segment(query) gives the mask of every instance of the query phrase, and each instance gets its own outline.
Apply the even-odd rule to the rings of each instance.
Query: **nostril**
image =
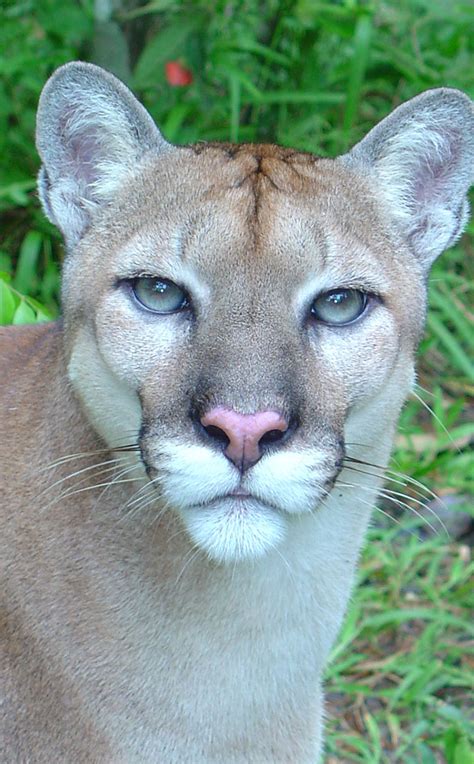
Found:
[[[259,445],[271,444],[282,440],[285,435],[286,429],[285,431],[274,429],[267,432],[261,437],[259,441]]]
[[[224,451],[224,455],[238,467],[241,471],[255,464],[261,457],[265,448],[282,445],[289,436],[291,428],[288,420],[280,412],[268,409],[250,414],[242,414],[232,409],[221,406],[216,406],[204,414],[200,419],[201,432],[216,445]]]
[[[210,438],[219,443],[224,447],[226,447],[230,444],[230,439],[224,431],[220,428],[214,425],[202,425],[204,430]]]

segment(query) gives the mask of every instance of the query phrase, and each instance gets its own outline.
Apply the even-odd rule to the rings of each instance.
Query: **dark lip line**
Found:
[[[252,499],[278,512],[286,511],[280,507],[270,502],[262,500],[253,494],[247,493],[240,495],[238,494],[228,493],[216,497],[208,502],[203,503],[199,503],[192,505],[195,508],[207,508],[211,505],[218,501],[226,499],[241,500],[248,499]]]

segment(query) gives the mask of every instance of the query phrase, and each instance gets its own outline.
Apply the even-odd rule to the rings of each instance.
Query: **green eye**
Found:
[[[141,305],[151,311],[161,314],[167,314],[177,312],[190,305],[187,295],[184,290],[172,282],[166,279],[145,276],[134,279],[131,284],[135,297]]]
[[[351,323],[361,316],[364,311],[368,301],[367,295],[363,292],[353,289],[335,289],[320,295],[313,303],[311,307],[311,314],[318,320],[324,323],[332,325],[345,325]]]

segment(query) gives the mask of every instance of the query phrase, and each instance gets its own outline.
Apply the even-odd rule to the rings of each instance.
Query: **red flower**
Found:
[[[180,87],[182,86],[186,86],[192,83],[193,79],[192,72],[177,61],[168,61],[165,65],[165,73],[167,82],[172,86]]]

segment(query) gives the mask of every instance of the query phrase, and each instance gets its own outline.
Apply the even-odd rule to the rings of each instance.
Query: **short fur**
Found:
[[[317,762],[322,750],[322,674],[350,594],[359,551],[381,481],[381,469],[352,469],[348,457],[385,466],[398,414],[414,379],[414,355],[424,324],[427,266],[460,233],[466,218],[466,194],[473,175],[474,137],[472,103],[461,92],[445,89],[426,92],[396,110],[347,155],[332,161],[274,146],[207,144],[178,148],[167,144],[132,94],[111,75],[89,64],[73,63],[59,69],[45,87],[39,107],[37,141],[43,163],[38,186],[46,214],[60,227],[68,247],[63,280],[63,319],[56,324],[2,330],[2,577],[0,759],[6,761],[221,763]],[[198,422],[212,406],[226,406],[246,415],[271,408],[292,422],[291,435],[270,448],[242,475]],[[361,319],[342,327],[326,326],[309,317],[311,304],[320,293],[336,288],[355,288],[375,295]],[[184,286],[194,309],[164,316],[146,312],[136,302],[126,279],[157,275]],[[235,498],[235,489],[247,491],[247,498]]]

